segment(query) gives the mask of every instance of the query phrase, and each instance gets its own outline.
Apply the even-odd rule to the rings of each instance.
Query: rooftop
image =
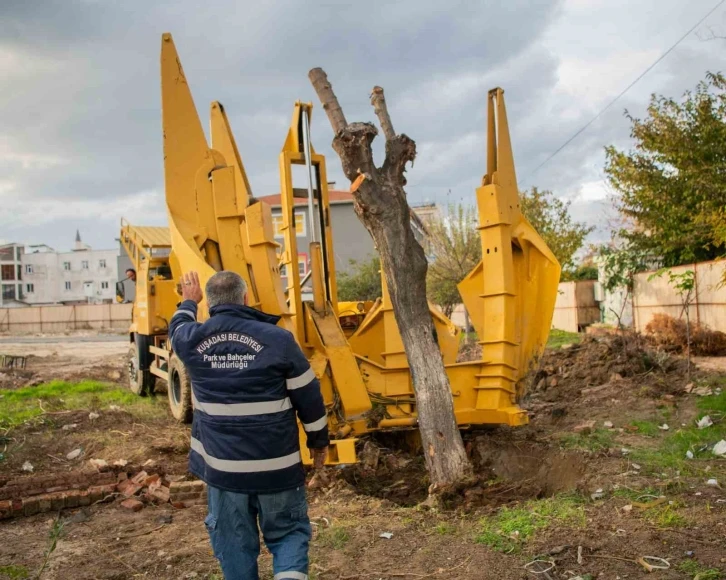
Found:
[[[329,201],[332,203],[353,203],[354,199],[351,193],[347,191],[337,190],[329,190],[328,193]],[[277,207],[281,205],[281,194],[275,194],[273,195],[262,196],[257,198],[260,201],[264,202],[273,207]],[[307,205],[309,199],[305,198],[296,198],[294,200],[295,205]]]

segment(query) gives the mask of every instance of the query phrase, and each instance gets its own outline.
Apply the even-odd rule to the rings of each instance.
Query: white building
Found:
[[[118,279],[118,250],[94,250],[89,246],[82,243],[79,232],[77,233],[75,247],[72,251],[58,252],[46,245],[26,246],[22,259],[23,294],[28,304],[48,304],[101,303],[113,301],[115,296],[115,283]]]

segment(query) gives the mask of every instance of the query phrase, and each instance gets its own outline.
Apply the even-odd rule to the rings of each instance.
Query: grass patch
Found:
[[[509,553],[520,551],[523,544],[527,542],[538,531],[554,526],[584,527],[586,522],[584,510],[580,498],[567,495],[559,497],[530,501],[516,507],[506,507],[502,509],[494,516],[480,520],[480,530],[474,539],[478,543],[484,544],[498,551]]]
[[[685,560],[678,565],[677,569],[694,579],[698,578],[698,580],[719,580],[723,577],[721,572],[717,569],[705,567],[695,560]]]
[[[349,531],[345,528],[339,527],[331,527],[320,530],[317,539],[317,543],[322,547],[338,550],[342,549],[350,539]]]
[[[622,487],[619,488],[612,491],[613,497],[625,499],[629,501],[638,501],[644,503],[651,501],[658,498],[662,495],[664,495],[662,490],[650,487],[641,489],[633,489]]]
[[[644,465],[646,469],[652,472],[659,472],[670,469],[679,471],[685,475],[696,475],[700,470],[701,461],[716,459],[711,452],[712,445],[722,439],[726,438],[726,420],[722,420],[705,429],[699,429],[693,424],[667,435],[656,449],[634,449],[632,455],[633,460]],[[715,421],[726,415],[726,391],[720,394],[701,398],[696,402],[700,411],[698,418],[708,415]],[[690,450],[694,456],[693,460],[687,459],[686,454]]]
[[[580,343],[582,339],[582,335],[578,333],[574,333],[556,329],[551,329],[546,347],[553,349],[557,349],[567,344],[576,344]]]
[[[163,413],[163,406],[155,403],[154,398],[141,398],[127,390],[95,381],[83,381],[75,384],[63,381],[53,381],[36,387],[27,387],[15,390],[0,390],[0,428],[11,428],[43,415],[43,411],[58,411],[82,409],[101,409],[113,404],[124,408],[128,411],[144,416],[149,416]]]
[[[455,527],[451,524],[447,522],[440,522],[435,528],[435,532],[440,535],[449,535],[455,533]]]
[[[605,450],[613,446],[614,440],[614,433],[607,429],[601,428],[593,431],[587,434],[573,433],[567,433],[560,437],[560,447],[568,449],[577,449],[595,453]]]
[[[637,429],[637,434],[642,435],[648,437],[657,437],[660,432],[658,424],[652,421],[641,421],[635,420],[629,424]]]
[[[678,511],[678,507],[675,503],[674,505],[667,504],[658,506],[645,510],[644,517],[654,525],[661,528],[676,528],[688,526],[688,521]]]
[[[29,578],[29,573],[26,567],[22,566],[12,565],[5,565],[0,567],[0,578],[6,578],[9,580],[18,580],[25,579]]]

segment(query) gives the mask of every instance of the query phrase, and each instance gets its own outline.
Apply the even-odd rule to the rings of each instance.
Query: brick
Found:
[[[51,510],[52,506],[51,496],[48,494],[44,494],[37,497],[39,509],[39,512],[47,512]]]
[[[95,503],[100,501],[104,499],[105,495],[104,491],[101,486],[93,486],[88,489],[90,499],[90,503]]]
[[[79,493],[79,500],[78,505],[81,506],[86,506],[90,505],[91,501],[91,499],[88,490],[81,490]]]
[[[0,502],[0,519],[6,519],[12,517],[13,513],[13,502],[10,500],[4,500]]]
[[[149,491],[149,495],[153,500],[158,502],[165,503],[169,502],[170,498],[170,492],[168,487],[161,486]]]
[[[180,493],[177,493],[172,496],[174,501],[181,501],[194,500],[201,499],[200,492],[184,492]]]
[[[143,486],[147,487],[158,482],[160,482],[161,478],[158,474],[154,474],[149,476],[143,481]]]
[[[12,501],[12,505],[13,517],[17,516],[22,515],[24,510],[23,501],[22,499],[15,499],[13,500]]]
[[[94,474],[94,479],[97,483],[102,484],[111,483],[117,480],[117,476],[114,472],[110,471],[111,472],[106,472]]]
[[[51,500],[51,509],[54,511],[58,511],[66,507],[66,492],[57,492],[49,495]]]
[[[133,480],[126,480],[113,487],[126,497],[130,497],[138,493],[142,488],[142,486],[133,482]]]
[[[125,472],[119,472],[117,475],[116,479],[119,483],[128,479],[128,474]]]
[[[203,481],[199,480],[190,482],[191,484],[192,489],[197,491],[201,491],[206,489],[206,485]]]
[[[183,481],[178,482],[172,482],[170,485],[170,491],[172,495],[182,492],[187,492],[191,490],[191,482]]]
[[[37,498],[25,498],[23,501],[23,513],[27,516],[31,516],[37,514],[39,510],[39,503]]]
[[[67,492],[66,497],[66,503],[65,508],[74,508],[80,506],[80,498],[81,490],[74,490],[70,492]]]
[[[148,476],[148,473],[145,471],[141,471],[132,478],[132,480],[135,484],[142,485]]]
[[[136,512],[140,511],[144,507],[142,502],[132,498],[124,500],[120,505],[124,508]]]

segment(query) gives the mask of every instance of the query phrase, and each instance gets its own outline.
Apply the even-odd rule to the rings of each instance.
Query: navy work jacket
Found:
[[[210,318],[202,324],[196,321],[197,303],[188,300],[181,303],[170,322],[169,333],[172,349],[184,364],[191,379],[194,411],[189,466],[191,472],[212,487],[240,493],[275,493],[304,485],[305,476],[301,461],[297,415],[307,436],[307,446],[312,449],[326,447],[329,443],[326,411],[317,378],[291,333],[277,326],[278,317],[242,305],[219,305],[210,309]]]

